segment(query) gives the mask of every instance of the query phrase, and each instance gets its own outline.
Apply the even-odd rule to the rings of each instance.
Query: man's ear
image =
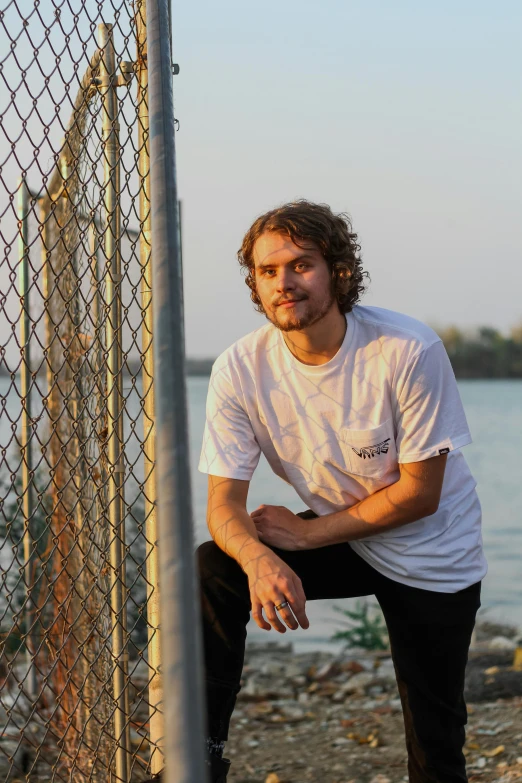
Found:
[[[346,295],[350,291],[351,285],[352,272],[348,264],[343,262],[338,262],[333,265],[332,273],[332,277],[335,283],[336,292],[342,295]]]

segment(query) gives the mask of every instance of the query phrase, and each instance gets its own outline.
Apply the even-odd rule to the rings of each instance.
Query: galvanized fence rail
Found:
[[[167,0],[91,1],[13,0],[0,13],[0,381],[0,781],[138,781],[163,768],[163,726],[158,587],[161,578],[174,592],[173,616],[186,623],[195,606],[190,533],[190,500],[179,502],[180,479],[187,487],[185,410],[182,329],[171,330],[173,323],[182,324],[180,259],[175,188],[172,101],[165,91],[172,69]],[[197,633],[189,629],[184,652],[177,653],[176,627],[168,620],[167,671],[176,709],[190,712],[173,730],[173,745],[182,756],[177,771],[171,758],[167,780],[203,781],[200,707],[185,695],[197,685]],[[156,423],[153,336],[156,328],[160,363],[169,357],[168,381],[178,403],[174,423],[165,409],[165,380],[159,389],[159,419]],[[164,168],[150,179],[149,91],[153,90],[156,128],[172,129],[172,139],[162,136]],[[161,424],[160,475],[173,484],[167,497],[159,498],[166,557],[161,575],[158,554],[155,439]],[[153,323],[154,286],[168,284],[174,307],[162,297]],[[174,212],[168,236],[164,236],[165,207]],[[190,734],[188,757],[178,744]],[[189,645],[192,669],[184,672]],[[147,19],[155,32],[148,41]],[[152,254],[160,259],[153,275]],[[151,61],[156,77],[148,80]]]

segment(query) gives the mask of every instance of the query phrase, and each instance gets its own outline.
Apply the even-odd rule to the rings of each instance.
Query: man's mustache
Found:
[[[277,306],[283,303],[288,302],[294,302],[306,300],[308,298],[306,295],[298,296],[295,295],[290,297],[281,298],[274,302],[274,306]]]

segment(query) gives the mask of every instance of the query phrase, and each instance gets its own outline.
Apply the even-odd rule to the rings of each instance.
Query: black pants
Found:
[[[428,591],[407,586],[384,577],[357,555],[347,543],[312,550],[295,552],[274,550],[301,579],[307,600],[375,595],[382,609],[387,625],[404,717],[410,783],[461,783],[467,780],[463,749],[467,716],[463,694],[464,678],[470,640],[480,602],[480,582],[454,594]],[[226,741],[243,668],[247,624],[250,618],[250,601],[247,577],[235,561],[220,550],[214,542],[205,542],[198,550],[201,585],[204,648],[209,735]]]

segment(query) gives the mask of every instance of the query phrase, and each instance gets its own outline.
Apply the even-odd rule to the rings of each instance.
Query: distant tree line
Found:
[[[522,324],[512,329],[509,337],[505,337],[496,329],[489,327],[482,327],[472,333],[466,332],[454,326],[436,329],[444,343],[457,378],[462,379],[513,378],[522,378]]]
[[[434,327],[443,341],[452,364],[456,377],[460,379],[515,378],[522,378],[522,323],[513,329],[507,338],[494,328],[484,326],[472,332],[463,330],[455,326],[443,327]],[[188,376],[210,376],[214,358],[190,358],[186,358]],[[127,361],[128,369],[132,374],[139,374],[141,368],[139,361]],[[0,360],[0,375],[10,375],[8,368]]]
[[[210,376],[214,360],[213,358],[194,359],[190,357],[186,359],[187,373],[190,376]]]
[[[497,330],[491,327],[482,327],[474,331],[464,331],[455,326],[435,328],[443,341],[452,364],[456,377],[460,379],[522,378],[522,324],[512,329],[509,337],[505,337]],[[213,359],[195,359],[187,358],[188,376],[210,376]]]

